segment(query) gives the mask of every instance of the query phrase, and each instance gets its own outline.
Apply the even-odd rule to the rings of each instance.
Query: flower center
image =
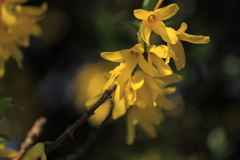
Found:
[[[154,15],[150,15],[147,19],[147,22],[151,25],[155,23],[158,19],[158,17],[157,16],[153,14]]]
[[[139,53],[137,52],[131,51],[131,53],[130,53],[132,57],[138,57],[139,55]]]

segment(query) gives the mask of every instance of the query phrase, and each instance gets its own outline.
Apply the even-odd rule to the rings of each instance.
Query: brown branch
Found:
[[[108,99],[111,95],[116,89],[117,85],[113,85],[110,89],[105,91],[101,98],[88,110],[84,112],[84,113],[73,125],[68,127],[54,142],[50,142],[48,147],[45,149],[45,153],[48,155],[50,152],[59,147],[60,147],[62,142],[66,140],[69,136],[72,136],[74,131],[81,125],[91,116],[93,115],[95,110]]]
[[[159,8],[164,0],[159,0],[154,9],[155,10]]]
[[[47,119],[44,117],[40,117],[40,118],[36,120],[30,131],[28,132],[27,136],[24,141],[21,145],[21,148],[19,152],[18,151],[18,155],[12,160],[19,160],[25,155],[28,150],[36,140],[36,139],[40,134],[42,130],[44,124],[46,123]]]
[[[67,156],[66,156],[65,160],[73,160],[77,159],[85,153],[92,144],[94,142],[95,142],[98,135],[104,127],[111,117],[112,115],[113,107],[113,103],[110,109],[109,113],[102,123],[92,132],[87,141],[81,145],[82,146],[78,148],[77,147],[76,152],[75,152]]]

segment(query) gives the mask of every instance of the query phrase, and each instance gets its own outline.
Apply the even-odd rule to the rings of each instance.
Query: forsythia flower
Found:
[[[152,76],[158,76],[159,74],[156,68],[155,68],[151,65],[149,65],[142,55],[144,51],[142,44],[136,44],[135,46],[130,49],[127,49],[115,52],[102,52],[101,55],[103,58],[114,62],[120,62],[125,61],[125,66],[121,71],[121,73],[116,80],[116,83],[120,85],[122,90],[119,90],[119,94],[116,94],[116,101],[120,101],[124,93],[122,88],[125,88],[126,82],[130,77],[134,68],[137,66],[135,65],[139,65],[144,71]]]
[[[4,0],[0,2],[0,77],[3,77],[5,72],[4,64],[11,56],[17,63],[19,68],[22,68],[22,60],[23,58],[20,50],[17,46],[28,47],[29,45],[29,38],[31,35],[36,36],[41,36],[41,28],[36,22],[40,20],[43,14],[47,8],[47,4],[43,3],[41,7],[37,7],[23,6],[19,4],[24,3],[28,0]]]
[[[30,148],[27,152],[23,157],[22,160],[36,160],[40,158],[42,160],[46,160],[46,156],[44,150],[45,147],[43,143],[37,143],[37,144]]]
[[[182,23],[181,27],[176,31],[174,29],[170,28],[167,29],[168,33],[175,34],[178,38],[178,40],[176,44],[174,44],[168,43],[168,46],[170,54],[176,56],[174,57],[173,57],[176,67],[179,70],[183,68],[184,68],[185,64],[185,55],[183,47],[180,40],[190,42],[190,43],[201,44],[209,43],[210,41],[210,40],[209,36],[200,36],[192,35],[185,33],[186,29],[187,29],[187,25],[186,23]]]
[[[11,159],[17,156],[18,152],[10,149],[5,148],[6,144],[4,143],[2,138],[0,138],[0,158],[7,159]]]
[[[128,129],[127,138],[127,144],[132,144],[135,138],[135,127],[138,123],[140,125],[147,134],[154,138],[155,137],[157,136],[156,131],[155,133],[154,125],[159,125],[161,121],[164,117],[162,113],[159,109],[160,108],[152,107],[148,107],[143,109],[139,109],[138,107],[133,106],[128,110],[127,117],[127,131]]]
[[[140,34],[145,43],[149,44],[149,40],[151,32],[152,31],[161,36],[164,41],[174,44],[177,42],[177,38],[176,35],[172,34],[167,32],[167,29],[165,25],[162,21],[170,18],[174,15],[176,14],[179,9],[178,5],[176,4],[172,4],[162,8],[158,9],[154,11],[148,11],[141,9],[134,10],[134,16],[139,19],[142,20],[143,20],[141,26],[140,30]]]
[[[40,160],[46,160],[46,156],[44,151],[45,147],[43,143],[37,143],[37,144],[31,147],[26,153],[23,157],[22,160],[36,160],[40,158],[42,159]],[[2,138],[0,138],[0,158],[7,159],[11,159],[15,158],[18,154],[18,151],[13,150],[5,148],[6,144],[4,143]]]
[[[98,100],[103,92],[114,84],[118,84],[116,90],[113,94],[114,108],[112,116],[114,120],[126,113],[127,121],[127,143],[132,144],[135,138],[135,127],[138,123],[142,129],[151,137],[156,137],[157,135],[154,128],[155,125],[159,125],[164,118],[161,110],[171,110],[178,105],[174,104],[166,98],[166,95],[176,91],[176,87],[170,87],[168,86],[181,80],[180,76],[174,73],[169,65],[170,58],[173,58],[177,69],[179,70],[183,68],[185,64],[185,56],[183,47],[180,40],[198,44],[204,44],[209,42],[210,40],[208,36],[196,36],[185,33],[187,27],[186,23],[182,23],[181,27],[176,31],[170,27],[166,27],[163,21],[175,15],[179,8],[177,4],[172,4],[162,8],[151,11],[146,11],[142,9],[133,10],[135,17],[142,20],[138,37],[138,43],[131,48],[113,52],[102,52],[101,54],[102,58],[111,61],[120,63],[119,65],[109,72],[110,75],[107,82],[97,96],[90,99],[85,103],[88,107]],[[166,45],[161,44],[159,45],[151,44],[149,40],[152,31],[161,36],[163,40],[168,44]]]

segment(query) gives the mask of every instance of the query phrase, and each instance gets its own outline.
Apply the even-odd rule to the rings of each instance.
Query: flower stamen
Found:
[[[138,57],[139,55],[139,53],[137,52],[131,51],[130,53],[132,57]]]
[[[150,15],[147,20],[148,24],[152,25],[153,24],[158,20],[158,17],[157,16],[153,14],[154,15]]]

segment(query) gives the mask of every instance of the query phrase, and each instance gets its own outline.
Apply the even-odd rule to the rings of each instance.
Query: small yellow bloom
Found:
[[[148,56],[148,62],[155,65],[157,68],[160,74],[160,76],[164,76],[171,75],[173,72],[168,64],[170,60],[170,54],[169,54],[167,46],[163,45],[155,46],[156,45],[151,45],[147,48]],[[161,58],[165,58],[166,59],[165,61]]]
[[[154,137],[158,136],[157,135],[155,131],[154,125],[159,125],[160,123],[164,118],[163,114],[162,113],[158,108],[154,107],[139,108],[135,106],[133,106],[128,110],[127,115],[127,144],[129,144],[129,145],[133,143],[135,138],[135,127],[138,123],[142,129],[150,136],[154,138]]]
[[[16,60],[17,64],[18,64],[19,68],[22,68],[22,61],[23,57],[21,52],[18,46],[29,47],[30,43],[30,36],[40,36],[42,32],[40,26],[36,22],[42,18],[42,14],[46,11],[47,7],[47,3],[43,3],[41,7],[23,6],[19,4],[24,3],[28,0],[4,0],[0,2],[0,59],[1,63],[0,68],[0,78],[4,75],[5,70],[4,65],[5,61],[6,61],[11,57]]]
[[[42,159],[40,160],[46,160],[46,156],[44,151],[45,147],[43,143],[37,143],[37,144],[30,148],[27,152],[22,159],[23,160],[36,160],[40,158]]]
[[[152,11],[148,11],[141,9],[134,10],[134,16],[138,19],[142,20],[142,22],[140,30],[140,34],[143,40],[148,44],[150,43],[149,40],[151,32],[153,31],[157,34],[161,36],[164,41],[174,44],[177,42],[177,36],[171,33],[168,33],[165,25],[162,21],[170,18],[174,15],[176,14],[179,9],[178,5],[176,4],[172,4],[165,7]]]
[[[18,152],[19,151],[15,151],[10,149],[5,148],[6,146],[6,144],[4,143],[2,138],[0,138],[0,158],[7,159],[11,159],[17,156]]]
[[[131,76],[134,69],[138,64],[142,70],[146,73],[152,76],[159,76],[159,73],[156,68],[151,65],[145,60],[143,55],[144,51],[142,44],[136,44],[135,46],[130,49],[127,49],[114,52],[102,52],[101,55],[103,58],[114,62],[123,62],[124,60],[124,67],[119,75],[116,79],[116,84],[120,85],[117,88],[115,96],[115,101],[118,102],[120,101],[124,93],[124,90],[127,83],[127,81]]]
[[[183,68],[184,68],[185,64],[185,56],[184,49],[182,45],[180,40],[185,41],[196,44],[203,44],[211,42],[209,36],[192,35],[185,33],[186,29],[187,29],[187,25],[186,23],[182,23],[181,27],[176,31],[174,29],[170,28],[167,29],[167,32],[173,34],[174,34],[178,37],[178,41],[174,44],[169,43],[167,44],[169,49],[169,53],[172,57],[173,54],[175,56],[171,58],[173,58],[177,69],[179,70]]]

